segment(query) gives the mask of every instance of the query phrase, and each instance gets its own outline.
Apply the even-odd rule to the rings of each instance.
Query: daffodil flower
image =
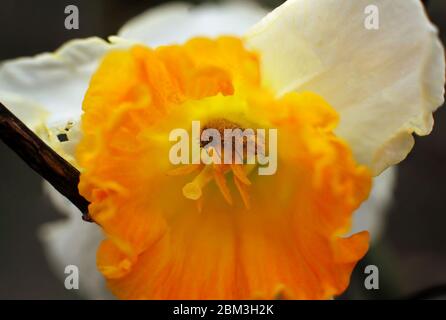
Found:
[[[429,21],[419,0],[374,0],[380,12],[379,28],[371,30],[364,25],[368,0],[289,0],[261,20],[262,11],[248,5],[189,9],[181,5],[170,6],[150,12],[130,22],[109,43],[95,38],[70,42],[54,53],[7,62],[0,69],[0,99],[58,153],[81,170],[80,193],[91,202],[89,213],[106,235],[97,252],[97,266],[112,293],[122,299],[239,299],[262,298],[323,299],[338,295],[346,289],[353,268],[368,250],[369,236],[367,230],[348,235],[353,214],[368,197],[373,178],[405,158],[413,146],[413,134],[428,135],[433,127],[432,112],[444,102],[444,52],[435,28]],[[169,160],[169,132],[176,128],[190,129],[191,121],[198,121],[217,130],[228,128],[275,128],[279,131],[277,172],[269,177],[260,175],[248,165],[197,165],[175,166]],[[80,254],[91,255],[93,248],[83,247]],[[59,242],[59,250],[69,246]],[[84,236],[78,232],[76,242]]]

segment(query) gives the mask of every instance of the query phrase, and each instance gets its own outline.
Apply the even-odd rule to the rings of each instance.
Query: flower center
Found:
[[[192,181],[186,184],[183,188],[183,195],[188,199],[197,201],[197,205],[200,211],[203,199],[203,190],[210,182],[215,182],[217,186],[227,203],[233,205],[232,195],[226,179],[232,174],[233,181],[244,203],[245,207],[249,209],[250,203],[248,189],[251,184],[248,176],[257,164],[248,164],[246,160],[250,156],[255,156],[256,149],[255,144],[256,135],[247,133],[239,124],[223,118],[209,120],[201,130],[200,153],[205,152],[209,158],[214,160],[209,164],[191,164],[169,171],[169,174],[174,176],[198,173]],[[253,154],[251,155],[248,149],[248,145],[249,141],[254,142]],[[225,149],[227,154],[229,148],[231,161],[225,160]],[[217,137],[212,135],[206,135],[211,130],[218,133]]]

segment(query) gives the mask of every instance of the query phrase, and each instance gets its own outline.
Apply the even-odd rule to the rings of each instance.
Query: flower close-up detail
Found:
[[[72,40],[55,52],[4,62],[0,68],[0,101],[56,152],[80,171],[79,193],[89,202],[88,215],[95,224],[83,222],[78,210],[47,184],[45,189],[58,208],[70,214],[67,221],[47,224],[39,233],[47,246],[47,255],[57,264],[79,263],[89,270],[87,288],[91,297],[104,299],[104,289],[98,285],[105,278],[107,290],[120,299],[329,299],[341,295],[348,287],[353,269],[368,251],[371,241],[379,237],[378,225],[392,189],[394,166],[406,158],[414,145],[414,135],[429,135],[434,125],[433,112],[444,103],[445,55],[435,27],[429,20],[419,0],[377,0],[373,2],[380,12],[379,29],[370,29],[364,24],[368,0],[288,0],[270,13],[250,3],[190,7],[182,4],[172,4],[151,10],[132,20],[107,41],[96,38]],[[192,152],[182,156],[183,163],[171,163],[172,148],[178,141],[170,136],[173,129],[186,131],[192,149],[212,157],[225,155],[208,144],[194,140],[193,123],[198,121],[205,128],[221,133],[228,129],[252,129],[255,142],[261,140],[258,132],[267,132],[263,149],[256,149],[255,160],[230,163],[194,163]],[[266,153],[271,163],[265,163],[259,153]],[[269,164],[273,167],[267,174],[260,174]],[[83,239],[70,244],[79,233]],[[249,142],[244,140],[242,154]],[[267,135],[274,129],[277,136]]]
[[[331,132],[338,120],[336,112],[319,97],[309,93],[292,93],[276,99],[269,91],[261,88],[257,57],[244,49],[240,40],[233,38],[220,38],[216,40],[194,39],[182,46],[163,47],[155,51],[138,46],[124,52],[114,52],[107,56],[93,78],[83,104],[82,130],[84,134],[79,146],[77,159],[83,170],[79,191],[91,202],[90,215],[104,230],[108,237],[101,245],[98,254],[98,267],[107,279],[113,292],[123,298],[186,298],[237,299],[259,297],[272,298],[288,291],[292,298],[322,298],[331,296],[345,289],[353,264],[366,253],[368,234],[358,234],[346,239],[338,238],[348,227],[351,214],[367,196],[370,186],[370,174],[366,168],[356,165],[347,146]],[[172,128],[186,128],[196,119],[207,125],[219,120],[218,126],[236,125],[241,128],[278,128],[278,169],[275,175],[261,177],[251,170],[249,165],[188,165],[177,169],[168,162],[169,142],[166,138]]]

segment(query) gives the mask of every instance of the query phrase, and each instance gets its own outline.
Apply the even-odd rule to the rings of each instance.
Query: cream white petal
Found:
[[[52,147],[69,161],[73,163],[73,144],[80,137],[77,128],[82,109],[82,101],[92,75],[98,66],[104,54],[110,49],[120,47],[120,44],[111,44],[98,38],[89,38],[70,41],[53,53],[45,53],[32,57],[20,58],[3,62],[0,66],[0,101],[5,105],[26,124],[29,128],[33,130]],[[66,133],[71,140],[66,143],[60,143],[56,135],[60,133]]]
[[[378,176],[374,178],[372,190],[368,200],[362,204],[360,208],[355,213],[353,217],[353,226],[351,234],[366,230],[370,233],[372,244],[380,240],[385,228],[387,217],[394,199],[394,191],[396,186],[397,168],[395,167],[390,167],[390,168]]]
[[[340,113],[341,119],[337,134],[346,140],[352,148],[357,161],[370,167],[376,174],[404,159],[413,146],[412,132],[424,136],[431,132],[433,124],[432,112],[444,102],[445,65],[443,48],[438,38],[436,28],[429,22],[420,0],[290,0],[271,13],[249,31],[246,36],[248,46],[261,54],[262,72],[265,83],[281,94],[291,91],[312,91],[321,95]],[[366,19],[371,15],[365,11],[371,4],[378,8],[379,30],[366,28]]]
[[[57,209],[66,215],[66,219],[48,223],[41,226],[39,230],[39,237],[43,244],[45,252],[51,268],[56,275],[61,281],[61,287],[67,275],[64,273],[67,266],[74,265],[78,267],[79,273],[79,292],[82,297],[92,299],[111,299],[113,297],[107,289],[104,278],[97,269],[96,264],[96,252],[100,241],[104,238],[100,229],[97,225],[85,222],[80,219],[81,215],[77,208],[61,195],[49,184],[45,182],[43,188]]]
[[[70,41],[53,53],[44,53],[34,57],[20,58],[3,62],[0,66],[0,101],[5,105],[42,139],[67,160],[75,165],[74,152],[77,143],[80,139],[79,121],[82,110],[82,101],[92,75],[107,51],[124,47],[129,44],[123,43],[109,43],[98,38],[89,38]],[[80,292],[85,298],[104,299],[112,297],[106,288],[102,275],[97,271],[95,259],[97,247],[103,237],[99,226],[83,222],[79,210],[49,185],[45,183],[45,189],[58,210],[67,215],[67,219],[43,225],[39,230],[39,236],[44,245],[44,249],[51,267],[55,273],[62,281],[66,277],[64,273],[66,265],[75,265],[79,267],[80,277]],[[62,142],[57,138],[57,134],[65,134],[68,141]]]
[[[169,44],[182,43],[193,37],[200,36],[215,37],[221,35],[242,35],[253,25],[266,15],[267,11],[253,2],[249,1],[233,1],[220,4],[206,4],[198,6],[184,3],[169,3],[147,11],[126,23],[117,34],[125,39],[141,42],[151,46],[156,46]]]

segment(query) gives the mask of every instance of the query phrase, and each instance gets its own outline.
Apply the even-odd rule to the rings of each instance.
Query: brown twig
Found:
[[[45,179],[63,195],[71,201],[82,213],[84,220],[92,222],[88,214],[88,208],[89,202],[79,194],[78,188],[80,172],[74,167],[60,156],[53,150],[2,104],[0,102],[0,139],[7,145],[41,176]]]

